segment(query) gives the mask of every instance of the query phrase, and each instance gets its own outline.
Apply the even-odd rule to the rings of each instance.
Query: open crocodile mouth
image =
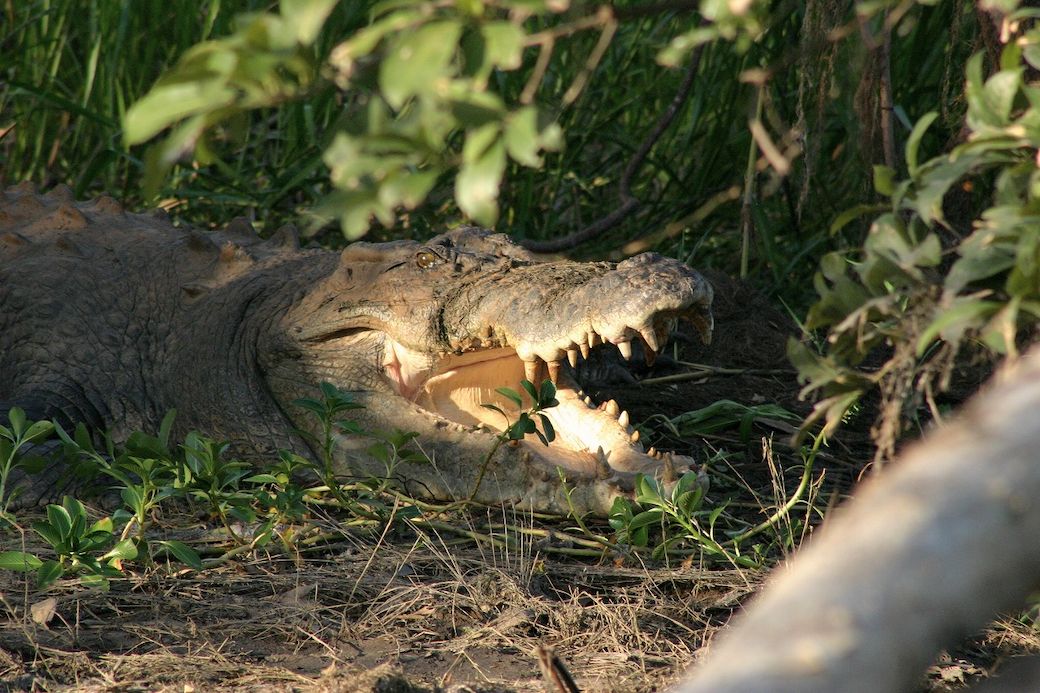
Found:
[[[514,402],[497,392],[498,388],[509,388],[522,394],[525,409],[533,404],[519,386],[523,379],[539,384],[547,377],[556,385],[558,405],[544,410],[557,436],[548,448],[532,437],[522,442],[534,457],[584,476],[608,478],[619,472],[654,473],[669,477],[693,464],[691,458],[644,448],[639,432],[631,426],[629,414],[611,400],[598,404],[582,393],[562,363],[564,356],[576,367],[579,353],[586,358],[591,348],[601,344],[613,344],[627,360],[632,357],[632,340],[641,339],[647,360],[652,361],[675,321],[661,319],[654,328],[621,332],[624,339],[606,339],[594,332],[587,333],[583,342],[572,342],[566,347],[501,346],[503,340],[491,338],[455,353],[435,357],[411,350],[386,335],[380,367],[398,393],[433,414],[463,426],[485,426],[500,432],[517,419],[521,411]],[[508,422],[501,413],[481,405],[491,403],[507,414]],[[702,332],[710,335],[710,324]]]

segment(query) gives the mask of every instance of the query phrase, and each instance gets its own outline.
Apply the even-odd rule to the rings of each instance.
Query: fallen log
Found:
[[[789,568],[780,567],[764,590],[717,640],[676,693],[894,693],[912,690],[939,650],[977,631],[999,611],[1018,608],[1040,583],[1040,348],[1034,350],[994,378],[952,422],[937,429],[914,445],[878,478],[865,483],[793,560]]]

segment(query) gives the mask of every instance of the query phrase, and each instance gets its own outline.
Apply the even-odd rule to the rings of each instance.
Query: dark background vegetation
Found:
[[[637,211],[577,250],[584,257],[615,255],[630,241],[642,239],[663,252],[735,274],[740,273],[742,204],[750,182],[750,199],[744,213],[752,225],[748,279],[802,315],[813,297],[809,290],[818,259],[827,251],[860,245],[866,225],[853,224],[832,236],[829,225],[843,210],[874,199],[871,165],[885,163],[877,95],[884,86],[867,34],[891,39],[889,74],[894,106],[893,137],[902,144],[916,119],[932,109],[941,113],[923,148],[933,154],[957,139],[963,127],[963,66],[970,54],[986,48],[985,28],[972,2],[893,5],[904,14],[893,30],[884,31],[884,12],[858,21],[851,2],[770,3],[766,30],[742,52],[724,40],[706,45],[689,96],[631,180],[632,194],[642,202]],[[183,220],[209,227],[244,213],[271,230],[314,206],[330,189],[321,156],[352,98],[320,82],[302,100],[255,112],[216,136],[218,158],[206,166],[185,159],[164,182],[157,198],[142,195],[144,146],[124,147],[121,137],[121,117],[189,47],[200,41],[230,34],[240,13],[271,10],[275,3],[251,1],[131,3],[103,0],[84,5],[64,2],[7,2],[3,14],[0,157],[3,182],[69,183],[80,197],[100,192],[118,193],[135,205],[164,204]],[[668,69],[655,60],[670,39],[694,27],[696,16],[687,3],[622,3],[621,10],[651,7],[623,21],[578,101],[565,108],[559,102],[599,37],[589,30],[561,39],[536,98],[559,121],[565,135],[561,152],[549,154],[541,171],[511,164],[502,189],[502,214],[496,227],[517,237],[554,238],[578,230],[619,207],[618,182],[633,155],[679,90],[686,61]],[[422,236],[461,220],[451,194],[452,179],[446,175],[422,206],[376,236]],[[749,154],[758,162],[747,123],[755,118],[759,87],[748,80],[763,74],[761,123],[778,146],[786,143],[792,170],[782,178],[762,159],[750,180],[746,174]],[[367,22],[370,3],[339,3],[313,50],[320,56]],[[527,50],[523,69],[496,74],[495,86],[507,101],[516,101],[533,67],[535,51]],[[591,14],[596,6],[575,2],[571,15]]]

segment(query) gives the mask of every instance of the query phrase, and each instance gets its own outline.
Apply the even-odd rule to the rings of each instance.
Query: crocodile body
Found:
[[[314,431],[315,421],[292,402],[314,396],[316,383],[331,382],[365,407],[351,413],[365,431],[412,430],[430,462],[401,464],[392,471],[411,493],[437,498],[469,497],[503,420],[500,414],[479,405],[493,402],[514,418],[519,411],[495,389],[549,377],[557,383],[559,406],[549,410],[558,437],[549,448],[536,441],[500,446],[478,488],[475,499],[555,512],[568,508],[556,467],[564,468],[575,509],[603,513],[639,472],[666,475],[690,460],[647,454],[614,403],[589,404],[568,376],[568,366],[597,344],[612,343],[626,355],[636,339],[650,356],[659,351],[676,319],[690,319],[710,338],[712,288],[701,276],[678,261],[647,253],[619,263],[543,261],[499,235],[470,227],[451,231],[425,242],[355,243],[341,252],[300,248],[294,229],[286,226],[265,241],[242,219],[215,233],[174,227],[163,214],[130,214],[109,196],[78,203],[63,185],[42,196],[24,184],[3,193],[0,202],[0,417],[17,405],[32,417],[84,423],[120,438],[135,430],[156,430],[166,411],[177,409],[176,431],[196,430],[232,443],[237,454],[262,458],[283,449],[312,455],[303,431]],[[344,476],[386,475],[384,463],[365,454],[371,440],[344,435],[336,455]]]

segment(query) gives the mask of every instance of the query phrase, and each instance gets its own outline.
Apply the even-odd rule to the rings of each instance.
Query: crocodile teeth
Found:
[[[629,424],[629,415],[627,411],[622,411],[618,417],[618,424],[623,428],[627,428]]]
[[[579,348],[581,352],[581,354],[584,359],[588,359],[590,349],[589,345],[583,342],[579,344]]]
[[[605,407],[605,411],[613,417],[617,417],[620,413],[619,406],[615,400],[611,399],[606,403]]]
[[[576,368],[578,363],[578,350],[574,348],[568,348],[567,351],[567,356],[569,364],[572,368]]]
[[[629,438],[630,442],[634,444],[639,442],[640,437],[640,433],[638,429],[636,429],[630,434]]]
[[[588,345],[591,347],[595,346],[600,343],[599,335],[595,331],[588,331],[587,336]]]
[[[554,385],[558,385],[559,374],[561,363],[559,360],[554,360],[546,362],[549,379]]]
[[[631,360],[632,356],[632,347],[630,341],[620,341],[616,345],[622,356],[627,360]]]
[[[584,401],[585,404],[590,408],[594,409],[595,407],[590,396],[585,396]]]
[[[660,351],[660,344],[655,331],[653,328],[648,328],[639,330],[639,334],[648,349],[656,354],[656,353]]]
[[[534,384],[538,384],[538,378],[541,362],[537,359],[532,361],[525,361],[524,363],[525,379]]]
[[[653,447],[650,447],[646,454],[651,457],[652,457],[656,458],[658,453],[657,452],[656,448],[652,446]]]

